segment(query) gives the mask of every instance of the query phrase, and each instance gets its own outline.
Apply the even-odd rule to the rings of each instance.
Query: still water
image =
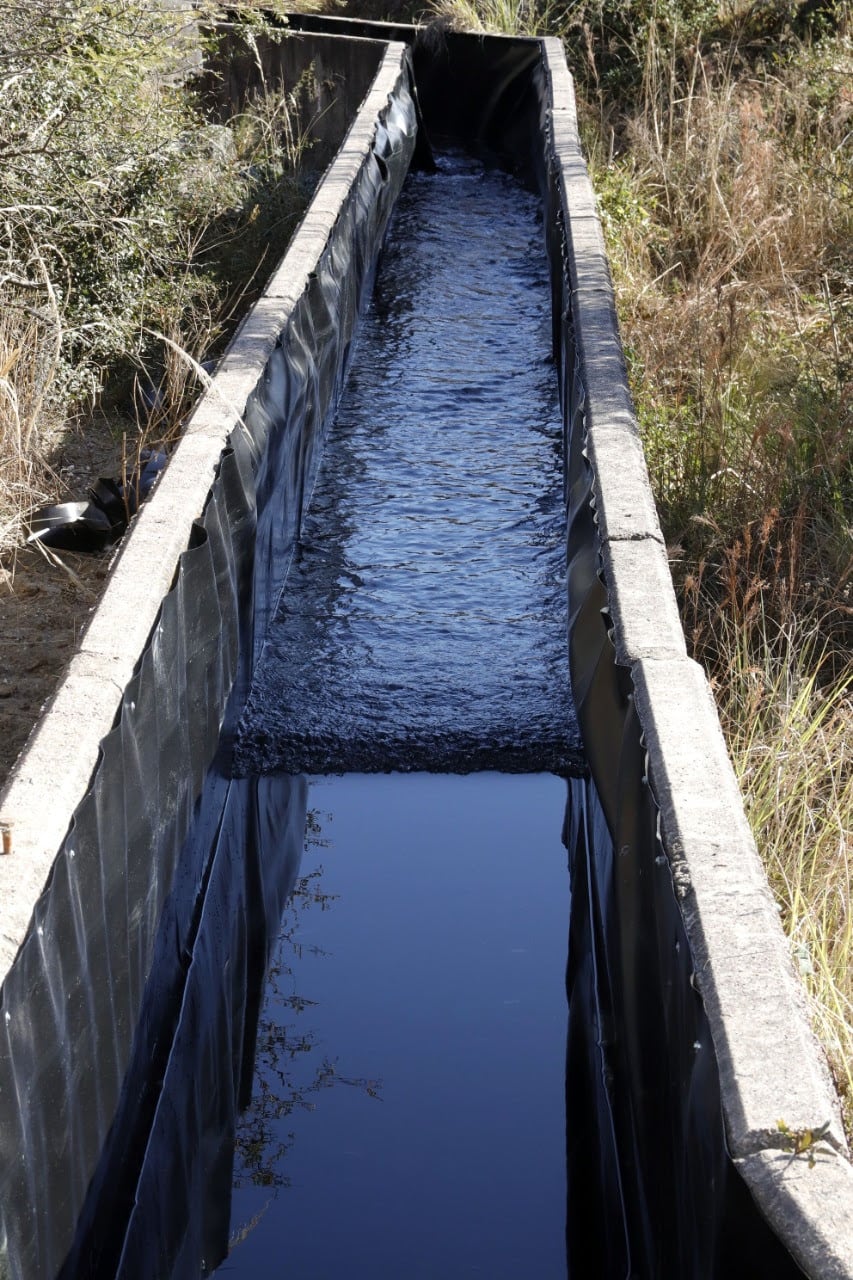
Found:
[[[565,974],[568,903],[566,852],[560,841],[566,784],[552,775],[507,776],[485,773],[461,777],[421,774],[328,777],[312,780],[309,793],[309,831],[298,890],[284,918],[262,1009],[253,1099],[238,1128],[230,1253],[217,1275],[321,1280],[453,1280],[461,1278],[562,1280],[565,1275]]]
[[[569,690],[566,652],[565,517],[562,489],[562,438],[556,373],[551,355],[551,294],[538,200],[509,175],[455,153],[440,158],[438,174],[410,174],[399,201],[340,406],[325,448],[320,473],[242,721],[238,768],[248,774],[282,769],[292,773],[423,769],[450,773],[476,769],[576,771],[581,758]]]

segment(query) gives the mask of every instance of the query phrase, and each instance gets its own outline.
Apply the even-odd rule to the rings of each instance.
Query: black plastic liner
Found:
[[[226,778],[229,730],[287,564],[321,447],[323,429],[343,381],[359,308],[369,288],[383,231],[413,152],[416,114],[404,65],[320,261],[222,458],[217,479],[135,675],[124,693],[116,726],[103,742],[92,788],[77,810],[14,966],[3,984],[0,1029],[0,1269],[27,1280],[53,1280],[71,1248],[66,1275],[109,1275],[117,1228],[111,1198],[140,1169],[133,1145],[159,1094],[163,1076],[150,1063],[167,1063],[180,1007],[199,1008],[204,984],[186,988],[201,913],[228,909],[216,896],[240,891],[211,874],[223,820],[235,832],[250,831],[255,792]],[[228,1043],[212,1046],[223,1023],[221,989],[210,986],[210,1061],[230,1061]],[[209,1133],[207,1119],[184,1116],[188,1187],[210,1175],[192,1170],[199,1128]],[[194,1274],[189,1258],[203,1234],[176,1219],[167,1235],[172,1242],[189,1230],[193,1243],[180,1246],[185,1274]],[[211,778],[200,829],[188,838],[196,802],[218,748],[220,766]],[[237,1010],[248,980],[238,975],[233,984]],[[103,1188],[110,1190],[103,1209],[92,1203]]]
[[[99,478],[90,489],[87,501],[53,504],[37,509],[28,519],[28,542],[38,541],[54,548],[83,552],[101,551],[121,538],[140,505],[150,494],[167,461],[165,453],[159,450],[146,450],[141,451],[139,467],[125,481],[111,478]]]
[[[282,910],[298,873],[305,831],[307,782],[287,775],[233,782],[214,769],[208,777],[182,861],[206,867],[200,898],[186,876],[179,876],[163,911],[151,977],[143,1001],[135,1044],[111,1138],[94,1178],[70,1254],[60,1273],[61,1277],[109,1277],[194,1276],[217,1265],[227,1255],[236,1117],[250,1100],[257,1026],[270,950],[276,938]]]

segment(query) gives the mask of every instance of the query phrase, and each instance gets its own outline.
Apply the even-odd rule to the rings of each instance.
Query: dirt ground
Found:
[[[116,548],[97,554],[84,555],[27,547],[0,561],[0,789],[74,651],[90,613],[102,594]],[[88,486],[100,476],[115,477],[121,474],[121,443],[105,423],[88,423],[85,433],[73,433],[52,460],[56,482],[52,501],[86,500]]]

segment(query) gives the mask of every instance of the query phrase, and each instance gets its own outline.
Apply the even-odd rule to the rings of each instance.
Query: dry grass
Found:
[[[447,22],[453,27],[462,30],[524,36],[550,34],[565,12],[565,6],[559,6],[557,0],[436,0],[431,6],[431,15]]]
[[[853,204],[851,190],[853,47],[842,26],[832,39],[815,44],[791,37],[760,55],[733,42],[709,47],[657,43],[654,25],[643,53],[641,89],[627,114],[600,95],[589,107],[586,125],[617,290],[620,316],[653,482],[672,556],[689,644],[712,681],[752,827],[813,1005],[814,1025],[827,1051],[853,1134],[853,973],[850,870],[853,803],[853,594],[853,331]]]
[[[853,724],[853,107],[853,44],[849,4],[818,9],[822,31],[809,30],[798,4],[690,5],[677,0],[582,0],[564,9],[557,24],[578,82],[583,135],[607,240],[633,391],[692,653],[709,673],[757,842],[767,869],[844,1103],[848,1132],[853,1137],[853,979],[850,888]],[[479,30],[494,19],[478,0],[466,0],[461,23]]]
[[[851,912],[851,861],[853,857],[853,658],[849,643],[850,612],[842,585],[830,606],[825,591],[812,588],[813,568],[801,563],[802,529],[789,525],[785,535],[777,512],[771,512],[754,526],[748,524],[715,564],[703,560],[683,582],[683,614],[691,649],[709,673],[750,821],[792,945],[793,956],[811,999],[814,1026],[825,1048],[842,1100],[847,1131],[853,1133],[853,916]]]
[[[86,29],[79,49],[52,38],[77,13],[59,0],[39,0],[17,54],[31,76],[11,80],[46,84],[55,98],[71,91],[54,87],[66,77],[80,82],[71,106],[27,88],[0,130],[0,152],[21,154],[2,170],[0,212],[3,269],[0,273],[0,572],[9,584],[31,509],[60,495],[49,457],[72,427],[85,432],[112,418],[126,432],[129,408],[135,404],[138,421],[125,446],[131,463],[143,446],[169,446],[199,389],[198,364],[217,354],[287,241],[309,198],[302,165],[308,147],[313,81],[310,73],[288,93],[264,92],[227,126],[211,125],[190,92],[167,73],[181,52],[167,38],[183,17],[142,0],[81,0],[78,17]],[[23,0],[0,6],[0,35],[13,28]],[[91,409],[100,401],[106,411],[93,419]],[[254,27],[244,29],[251,47]]]
[[[36,290],[23,291],[13,285],[0,288],[0,552],[20,544],[27,514],[37,502],[46,500],[49,486],[49,471],[46,460],[56,427],[52,391],[61,340],[61,321],[53,292],[47,285],[39,296]]]
[[[853,49],[842,39],[822,51],[804,50],[785,65],[737,72],[733,53],[706,55],[696,48],[688,60],[655,47],[653,36],[645,57],[643,92],[635,115],[614,119],[612,109],[588,123],[594,179],[599,195],[615,273],[622,325],[656,493],[669,536],[695,556],[708,549],[710,519],[730,538],[742,524],[774,508],[789,511],[813,493],[821,510],[834,503],[838,520],[845,521],[844,491],[853,473],[851,454],[853,336],[844,322],[853,304],[849,246],[853,237],[849,138],[853,115]]]
[[[842,678],[822,688],[819,640],[801,646],[780,635],[768,648],[775,658],[763,671],[751,665],[732,674],[720,692],[721,713],[750,818],[800,971],[811,1000],[814,1027],[825,1048],[842,1101],[847,1132],[853,1132],[853,924],[851,913],[851,862],[853,858],[853,665]]]

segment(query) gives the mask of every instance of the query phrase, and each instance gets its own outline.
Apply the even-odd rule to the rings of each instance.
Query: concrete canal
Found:
[[[846,1278],[820,1231],[813,1187],[846,1204],[841,1160],[800,1179],[777,1142],[777,1097],[795,1128],[823,1120],[833,1107],[792,997],[786,945],[728,798],[738,795],[704,686],[687,658],[616,335],[606,257],[578,144],[570,80],[557,42],[477,39],[293,17],[331,29],[315,45],[374,81],[285,261],[229,350],[159,487],[160,510],[139,519],[116,574],[118,614],[107,600],[85,636],[67,699],[97,691],[103,723],[69,827],[64,794],[48,815],[60,849],[50,865],[31,796],[65,724],[47,730],[5,794],[3,816],[51,871],[35,909],[19,904],[2,988],[0,1271],[16,1280],[178,1280],[208,1273],[332,1280],[517,1280],[788,1280],[806,1274]],[[162,610],[138,622],[135,566],[154,557],[170,536]],[[757,1003],[745,987],[739,956],[761,966],[768,999]],[[271,74],[283,43],[244,60],[243,75]],[[755,1055],[782,1027],[793,1047],[788,1057]],[[141,635],[116,652],[116,616]]]
[[[458,152],[438,157],[438,172],[411,175],[396,208],[373,296],[294,559],[244,713],[237,759],[248,769],[434,771],[322,779],[309,787],[308,807],[320,822],[301,873],[316,876],[274,952],[252,1103],[237,1132],[237,1181],[226,1275],[272,1275],[283,1258],[285,1274],[387,1278],[565,1276],[564,1079],[568,872],[560,834],[566,787],[557,777],[447,776],[450,770],[564,771],[582,764],[565,660],[565,520],[559,404],[550,341],[550,296],[538,201],[510,176]]]

